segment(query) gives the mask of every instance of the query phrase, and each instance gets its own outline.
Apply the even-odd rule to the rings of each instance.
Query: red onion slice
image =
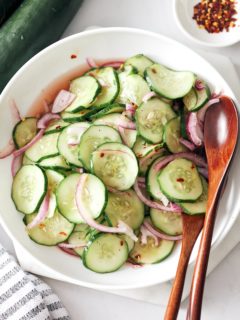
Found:
[[[208,170],[207,168],[198,168],[199,173],[207,179],[209,179]]]
[[[196,146],[191,142],[181,137],[180,136],[179,141],[180,143],[187,148],[192,151],[194,151],[196,148]]]
[[[11,99],[10,102],[10,110],[12,118],[12,121],[14,125],[20,121],[22,120],[19,110],[14,99]]]
[[[19,156],[13,156],[12,162],[11,165],[11,170],[12,176],[13,178],[21,167],[22,165],[22,160],[23,156],[21,155],[17,155]]]
[[[74,100],[76,97],[76,95],[68,91],[64,90],[60,90],[60,91],[56,97],[53,103],[52,109],[52,113],[59,113],[66,109]]]
[[[155,165],[154,170],[157,172],[165,166],[170,162],[176,159],[180,158],[184,158],[189,160],[193,162],[198,166],[202,167],[207,168],[207,164],[205,160],[199,156],[193,153],[187,152],[182,152],[180,153],[174,154],[167,156],[163,159],[160,159]]]
[[[132,240],[137,241],[138,239],[131,228],[126,224],[122,221],[119,221],[117,227],[110,227],[102,225],[96,222],[90,215],[87,209],[86,209],[82,200],[82,196],[87,177],[87,174],[82,174],[79,179],[79,180],[76,191],[75,197],[78,210],[80,215],[85,222],[91,227],[102,232],[111,233],[122,233],[128,235]]]
[[[39,119],[37,123],[37,127],[40,129],[45,129],[49,124],[52,120],[56,120],[62,118],[59,115],[51,113],[47,113],[45,114]]]
[[[212,105],[219,102],[220,101],[219,97],[215,97],[217,98],[213,98],[208,101],[197,113],[197,115],[198,119],[202,122],[204,122],[205,114],[208,108]]]
[[[155,92],[150,92],[146,94],[145,94],[142,99],[143,102],[147,102],[150,98],[157,96]]]
[[[70,255],[78,257],[80,256],[73,250],[74,249],[62,247],[58,245],[58,248],[62,250],[64,252]]]
[[[96,62],[95,62],[93,58],[89,57],[85,59],[87,60],[86,61],[90,68],[97,68],[98,66]]]
[[[143,224],[140,229],[141,235],[141,243],[143,244],[147,244],[147,239],[148,237],[152,237],[153,238],[155,242],[155,246],[158,246],[159,243],[158,238],[157,236],[149,231],[144,224]]]
[[[138,180],[137,180],[134,185],[134,189],[137,195],[142,202],[148,206],[152,208],[153,208],[166,211],[173,212],[181,212],[181,208],[179,206],[171,204],[170,202],[169,206],[165,206],[157,202],[151,200],[146,197],[141,190],[138,183]]]
[[[46,217],[48,213],[49,205],[50,201],[50,197],[49,193],[47,193],[43,200],[38,213],[32,221],[27,225],[27,229],[31,229],[40,224]]]
[[[140,167],[144,165],[147,160],[156,155],[160,155],[159,156],[163,153],[164,149],[160,148],[162,149],[157,149],[157,148],[155,149],[150,152],[145,156],[139,160],[139,165]]]
[[[74,249],[86,247],[87,243],[86,245],[86,242],[80,243],[82,244],[74,244],[64,243],[65,242],[58,244],[59,247],[64,248]]]
[[[118,125],[118,126],[122,127],[126,129],[136,129],[136,126],[134,122],[129,120],[129,118],[127,121],[126,117],[124,120],[124,118],[120,118],[117,123]]]
[[[182,239],[182,235],[176,236],[170,236],[165,234],[161,232],[156,230],[149,222],[145,220],[143,224],[149,231],[149,232],[157,237],[162,239],[164,240],[177,241]]]
[[[15,149],[15,147],[14,143],[12,139],[10,139],[8,143],[0,152],[0,159],[3,159],[7,157],[13,153]]]
[[[43,135],[45,131],[45,129],[41,129],[33,139],[27,144],[21,148],[13,152],[13,156],[16,157],[22,154],[29,148],[39,140]]]
[[[204,89],[205,87],[204,83],[200,80],[198,78],[195,82],[195,86],[196,90],[200,90],[199,91]]]
[[[197,114],[198,113],[192,112],[191,112],[188,114],[186,126],[187,134],[190,140],[197,146],[201,146],[203,143],[203,131],[198,119]]]
[[[115,60],[117,61],[112,61],[106,62],[101,65],[103,67],[108,67],[119,68],[124,62],[124,60]]]

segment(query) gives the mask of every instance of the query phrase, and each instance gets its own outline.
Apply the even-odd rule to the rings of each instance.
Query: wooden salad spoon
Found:
[[[238,137],[238,113],[233,101],[229,98],[224,96],[220,98],[220,102],[213,105],[208,110],[205,117],[204,126],[204,140],[207,159],[208,163],[209,181],[207,207],[201,240],[201,241],[195,266],[190,295],[189,299],[188,318],[190,320],[199,320],[201,317],[201,311],[204,288],[206,274],[213,232],[217,209],[218,201],[221,195],[221,190],[224,186],[224,180],[227,175],[230,163],[235,151]]]

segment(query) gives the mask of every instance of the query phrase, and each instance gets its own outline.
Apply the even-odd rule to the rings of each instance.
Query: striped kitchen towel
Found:
[[[29,273],[23,271],[16,262],[13,257],[8,254],[0,243],[0,320],[27,320],[31,319],[38,320],[70,320],[71,318],[56,294],[53,293],[52,289],[38,278]]]

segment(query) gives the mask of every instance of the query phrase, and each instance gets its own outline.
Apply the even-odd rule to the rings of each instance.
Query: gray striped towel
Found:
[[[8,254],[0,243],[0,320],[27,320],[31,319],[38,320],[69,320],[71,319],[63,305],[55,293],[54,294],[50,287],[43,282],[38,278],[29,273],[23,271],[16,262],[13,257]]]

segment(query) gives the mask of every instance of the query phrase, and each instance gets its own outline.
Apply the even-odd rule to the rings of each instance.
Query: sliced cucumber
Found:
[[[114,129],[108,126],[100,125],[93,125],[85,131],[81,137],[81,139],[79,147],[79,158],[83,165],[87,170],[90,170],[90,159],[93,152],[100,145],[104,143],[109,141],[116,142],[121,142],[121,138],[118,132]]]
[[[189,201],[191,202],[197,200],[201,195],[203,191],[202,183],[196,167],[194,163],[188,160],[181,158],[179,158],[174,160],[161,170],[159,174],[158,179],[159,184],[162,191],[170,200],[177,201]]]
[[[134,245],[134,241],[129,236],[125,234],[121,234],[117,235],[120,236],[118,237],[126,241],[128,248],[129,252],[133,249]]]
[[[192,215],[197,214],[202,214],[206,212],[207,201],[208,197],[208,184],[205,179],[201,176],[201,179],[203,187],[203,192],[199,199],[193,203],[185,202],[180,203],[180,205],[185,213]]]
[[[124,67],[127,66],[131,65],[132,67],[136,68],[138,73],[143,76],[144,74],[145,69],[153,64],[154,62],[150,59],[144,55],[142,54],[138,54],[132,57],[131,57],[125,61],[124,66]]]
[[[147,156],[140,159],[139,162],[139,173],[141,176],[145,176],[154,160],[162,156],[166,153],[165,149],[159,149],[161,150],[156,150],[154,154],[152,156],[148,157]]]
[[[163,138],[164,142],[166,145],[168,150],[172,153],[176,153],[183,152],[187,151],[187,148],[180,143],[179,140],[181,136],[180,129],[180,117],[176,117],[168,121],[164,128]]]
[[[118,127],[119,119],[121,116],[121,114],[119,113],[113,113],[111,114],[105,115],[100,118],[99,118],[94,121],[94,125],[106,125],[112,127],[117,130],[118,130]]]
[[[64,121],[71,123],[79,122],[84,120],[94,114],[98,110],[92,109],[91,108],[89,109],[84,110],[77,112],[79,113],[73,113],[67,112],[65,111],[61,113],[61,116]]]
[[[92,70],[87,73],[91,75],[97,79],[100,83],[104,83],[104,87],[103,85],[102,88],[101,92],[96,99],[93,104],[96,108],[102,108],[109,104],[110,104],[114,101],[118,94],[119,90],[119,82],[117,72],[111,67],[104,67],[100,68],[97,68]]]
[[[47,191],[47,178],[45,174],[38,166],[34,165],[26,165],[21,167],[15,176],[13,180],[12,189],[12,198],[17,210],[25,214],[30,214],[36,212],[40,206],[45,195]]]
[[[139,239],[136,243],[135,241],[134,247],[130,253],[130,257],[136,262],[140,264],[151,264],[158,263],[164,260],[165,259],[171,254],[174,247],[175,242],[174,241],[164,240],[159,240],[159,243],[156,247],[154,239],[152,237],[148,237],[147,242],[146,244],[142,244],[140,239],[142,238],[140,236]]]
[[[136,111],[135,116],[137,128],[139,135],[143,137],[146,140],[151,143],[158,143],[162,142],[163,136],[163,130],[164,126],[168,121],[176,116],[175,112],[172,109],[170,105],[157,98],[152,98],[146,102],[142,103]]]
[[[134,148],[133,147],[136,141],[137,137],[137,131],[135,130],[130,129],[122,128],[122,139],[123,139],[125,144],[130,148]]]
[[[165,233],[166,234],[173,236],[180,235],[182,234],[183,227],[182,222],[182,216],[178,213],[163,211],[151,208],[150,211],[150,215],[153,225],[161,231]]]
[[[35,162],[31,161],[33,160],[28,159],[26,155],[24,154],[23,158],[22,165],[35,164]]]
[[[144,217],[144,206],[134,191],[130,189],[128,191],[120,193],[108,193],[108,200],[105,212],[112,226],[117,226],[119,221],[120,220],[124,222],[128,225],[133,229],[138,229],[141,225],[143,221]]]
[[[60,133],[52,133],[54,134],[45,135],[39,139],[36,143],[29,148],[27,149],[25,153],[28,158],[34,162],[37,162],[43,160],[43,159],[55,156],[59,154],[57,147],[57,142],[59,134]]]
[[[30,238],[35,242],[41,245],[49,246],[53,246],[58,244],[67,240],[69,236],[72,232],[75,225],[71,223],[66,219],[56,210],[54,216],[51,218],[47,218],[38,225],[32,228],[27,230]],[[33,214],[25,216],[25,223],[28,224],[35,218],[36,214]]]
[[[150,144],[145,140],[141,137],[137,136],[136,142],[135,143],[133,147],[133,151],[135,154],[137,158],[142,158],[146,156],[151,152],[155,150],[156,151],[162,148],[162,144]]]
[[[68,239],[68,243],[71,244],[76,245],[80,244],[80,245],[84,243],[82,242],[86,242],[89,241],[89,236],[88,231],[89,233],[89,226],[88,229],[81,231],[74,231],[70,236]],[[81,258],[82,256],[84,251],[84,247],[80,247],[78,248],[74,248],[74,250]]]
[[[120,91],[117,100],[117,102],[124,104],[129,103],[133,103],[137,105],[138,107],[142,102],[142,100],[145,95],[150,92],[150,89],[147,83],[143,78],[143,77],[137,74],[133,74],[127,75],[124,72],[119,74],[120,87]]]
[[[181,135],[184,139],[188,139],[188,136],[186,128],[187,127],[186,122],[187,114],[184,109],[183,107],[180,112],[180,129]]]
[[[83,223],[79,223],[81,224],[76,224],[74,228],[74,232],[84,232],[86,231],[88,233],[90,229],[90,228],[87,224]]]
[[[89,269],[95,272],[100,273],[106,273],[115,271],[121,267],[126,261],[128,257],[128,247],[125,241],[121,239],[116,235],[112,234],[99,234],[96,238],[88,248],[84,250],[83,259],[84,265]]]
[[[78,158],[78,144],[74,145],[69,144],[70,139],[71,140],[75,140],[80,142],[80,139],[82,135],[90,125],[88,122],[79,122],[81,123],[77,123],[70,125],[61,132],[58,139],[58,144],[57,144],[59,152],[67,161],[69,163],[73,165],[78,167],[82,167],[82,163],[81,162]]]
[[[65,110],[65,112],[75,113],[90,107],[92,103],[95,99],[100,93],[101,91],[101,87],[99,83],[94,77],[86,75],[75,79],[71,81],[69,90],[76,95],[76,97],[74,101]]]
[[[47,135],[45,134],[50,134],[62,131],[63,129],[69,125],[69,123],[62,120],[57,120],[53,122],[46,128],[48,129],[46,129],[44,134]]]
[[[48,185],[48,190],[55,193],[56,190],[61,181],[65,178],[64,175],[54,170],[49,169],[45,171],[47,177]]]
[[[125,107],[117,103],[115,103],[108,106],[96,113],[89,117],[89,119],[93,121],[97,119],[101,118],[106,115],[116,113],[122,113],[125,109]]]
[[[33,117],[28,117],[30,118],[26,118],[16,124],[13,130],[13,135],[12,133],[13,140],[15,144],[16,148],[20,148],[24,146],[32,140],[33,138],[37,133],[37,119]]]
[[[69,165],[66,162],[63,156],[59,155],[56,156],[48,158],[42,160],[38,163],[39,165],[40,166],[45,169],[60,170],[69,170],[71,169]]]
[[[93,172],[108,186],[116,189],[121,191],[130,189],[134,183],[138,173],[138,164],[135,156],[131,149],[124,145],[120,143],[111,143],[105,143],[98,147],[97,150],[92,153],[91,163]]]
[[[55,193],[50,193],[49,198],[49,204],[48,209],[47,218],[52,218],[54,215],[57,208],[56,196]]]
[[[160,64],[153,64],[145,70],[145,77],[151,88],[154,91],[160,95],[168,99],[175,99],[183,97],[190,91],[194,84],[196,79],[194,74],[192,72],[184,71],[176,71],[169,69],[164,66]]]
[[[193,88],[191,90],[185,97],[184,95],[183,101],[185,106],[188,110],[193,112],[197,111],[204,106],[209,99],[211,94],[210,90],[206,83],[204,82],[203,81],[204,87],[204,88],[200,90]]]

